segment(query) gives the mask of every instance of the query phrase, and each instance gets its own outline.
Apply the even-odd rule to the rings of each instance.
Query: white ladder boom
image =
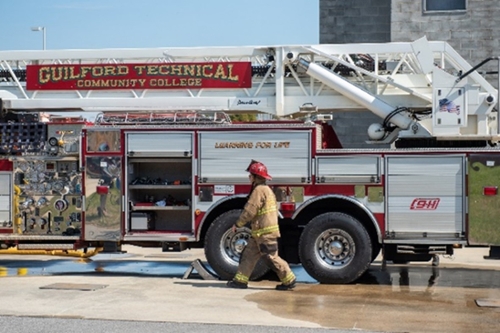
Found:
[[[303,105],[314,105],[321,114],[341,110],[366,110],[371,98],[385,108],[381,115],[380,109],[371,110],[383,118],[388,116],[388,109],[403,107],[407,110],[431,110],[435,114],[439,108],[436,101],[436,90],[455,87],[454,81],[458,76],[472,68],[450,45],[444,42],[428,42],[424,43],[332,44],[280,46],[177,48],[22,51],[0,51],[0,95],[5,110],[35,111],[56,110],[113,111],[217,110],[232,112],[263,112],[280,117],[296,114]],[[251,84],[244,88],[209,88],[149,89],[132,88],[116,89],[27,90],[26,83],[28,79],[26,69],[30,65],[141,64],[218,63],[223,62],[251,62]],[[466,89],[474,87],[463,110],[466,116],[451,127],[467,128],[468,116],[474,115],[477,122],[469,127],[478,127],[477,132],[468,134],[489,136],[497,133],[487,119],[494,106],[484,102],[488,96],[497,96],[497,91],[477,72],[471,72],[458,87]],[[347,94],[341,90],[332,88],[332,84],[318,80],[318,75],[312,76],[299,63],[299,59],[323,68],[345,82],[345,87],[352,92]],[[451,136],[460,134],[458,130],[436,129],[450,124],[437,123],[425,126],[429,131]],[[402,128],[408,127],[409,122],[397,115],[393,120]],[[368,94],[369,98],[357,99],[356,91]]]

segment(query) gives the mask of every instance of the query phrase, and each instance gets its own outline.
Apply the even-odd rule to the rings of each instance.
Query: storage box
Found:
[[[148,230],[148,226],[150,218],[149,214],[145,213],[141,213],[135,212],[131,214],[131,230]]]

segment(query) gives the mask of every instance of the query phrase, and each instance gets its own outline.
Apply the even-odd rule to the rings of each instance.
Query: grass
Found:
[[[500,244],[500,195],[490,196],[483,196],[483,186],[497,186],[500,181],[500,167],[489,167],[479,162],[472,162],[469,166],[469,239],[471,244]]]

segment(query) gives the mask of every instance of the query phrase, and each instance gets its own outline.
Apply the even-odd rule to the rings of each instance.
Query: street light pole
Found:
[[[40,26],[36,27],[32,27],[31,30],[34,31],[42,31],[43,35],[43,50],[46,50],[46,27],[43,27]]]

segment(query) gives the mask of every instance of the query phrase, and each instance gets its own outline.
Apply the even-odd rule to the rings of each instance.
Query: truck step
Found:
[[[18,244],[17,248],[19,249],[17,250],[73,250],[74,248],[74,244],[53,244],[41,243],[39,244]]]

